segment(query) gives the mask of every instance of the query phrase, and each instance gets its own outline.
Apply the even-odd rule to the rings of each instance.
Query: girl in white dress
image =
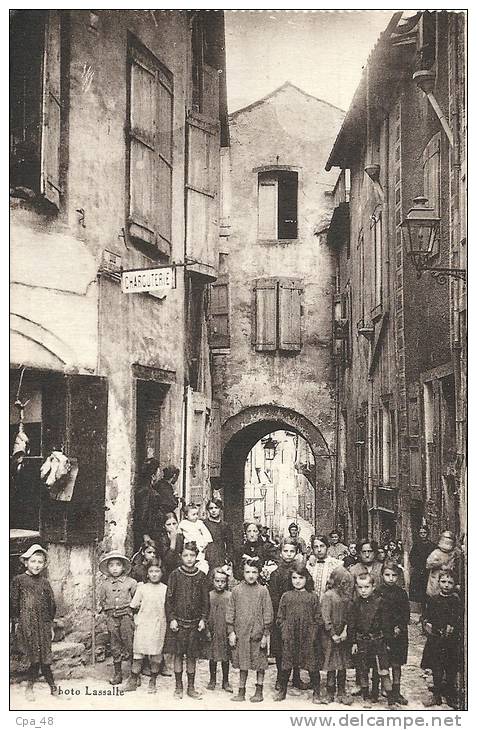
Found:
[[[138,584],[136,592],[129,606],[135,611],[134,621],[135,627],[133,646],[133,660],[131,674],[125,687],[125,691],[136,691],[143,659],[149,657],[151,672],[148,692],[156,693],[156,682],[162,658],[166,627],[165,602],[167,586],[161,583],[162,573],[161,562],[160,558],[153,558],[147,567],[147,582]]]

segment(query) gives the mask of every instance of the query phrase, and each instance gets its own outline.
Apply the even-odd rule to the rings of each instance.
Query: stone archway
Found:
[[[244,467],[249,451],[258,441],[269,433],[283,429],[297,433],[307,441],[311,448],[315,461],[315,471],[311,478],[315,492],[315,530],[329,532],[334,523],[333,486],[333,464],[331,451],[321,431],[307,418],[291,409],[269,404],[246,408],[226,421],[222,427],[222,455],[221,482],[223,491],[226,519],[232,526],[235,540],[241,539],[244,508]]]

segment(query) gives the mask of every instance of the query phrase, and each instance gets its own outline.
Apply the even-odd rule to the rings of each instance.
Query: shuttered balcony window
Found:
[[[128,175],[129,179],[129,234],[136,241],[146,245],[145,252],[153,257],[158,254],[169,258],[171,251],[172,191],[172,140],[173,96],[172,75],[151,53],[136,41],[132,39],[129,50]]]
[[[253,287],[254,299],[254,338],[253,343],[256,351],[268,352],[279,351],[292,353],[301,351],[302,346],[302,306],[303,284],[299,280],[287,278],[267,278],[256,280]]]

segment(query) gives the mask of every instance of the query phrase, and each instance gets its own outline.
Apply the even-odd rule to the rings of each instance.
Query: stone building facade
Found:
[[[373,50],[328,161],[326,169],[342,168],[335,190],[335,208],[328,239],[335,252],[337,269],[335,305],[334,347],[338,386],[339,442],[337,446],[337,486],[339,520],[349,535],[369,533],[378,538],[397,533],[408,552],[420,523],[425,519],[435,540],[442,528],[452,529],[461,536],[465,531],[465,383],[465,284],[460,279],[423,272],[420,278],[406,252],[401,224],[417,196],[425,196],[440,219],[439,248],[430,265],[438,268],[465,267],[465,79],[464,59],[465,17],[459,13],[426,12],[404,19],[396,13]],[[434,80],[432,93],[435,106],[413,79],[414,73],[429,70]],[[437,104],[442,113],[440,118],[434,109]]]
[[[150,455],[181,468],[179,495],[196,498],[208,489],[208,443],[211,409],[211,382],[206,324],[208,284],[217,277],[220,146],[227,142],[223,12],[192,11],[30,10],[13,12],[11,23],[12,74],[11,135],[11,453],[18,434],[20,415],[30,444],[20,469],[13,459],[11,496],[12,566],[24,540],[42,541],[49,547],[49,573],[61,615],[69,625],[91,626],[98,553],[115,548],[132,552],[135,489],[142,461]],[[71,501],[55,501],[39,478],[40,465],[53,449],[60,449],[79,466]],[[174,286],[155,293],[123,293],[120,271],[159,267],[170,267]],[[22,412],[15,400],[28,401]]]
[[[213,391],[217,421],[221,424],[222,452],[216,460],[222,464],[211,473],[214,485],[222,489],[227,516],[239,536],[243,515],[245,461],[251,448],[265,435],[281,429],[298,433],[309,442],[315,459],[316,525],[325,529],[333,520],[333,455],[335,438],[334,379],[330,350],[332,331],[331,297],[334,285],[334,260],[327,243],[326,233],[332,212],[332,193],[337,174],[324,172],[327,155],[343,118],[343,112],[287,83],[268,96],[230,115],[229,186],[230,198],[225,207],[231,214],[221,239],[219,276],[211,291],[211,343],[213,350]]]

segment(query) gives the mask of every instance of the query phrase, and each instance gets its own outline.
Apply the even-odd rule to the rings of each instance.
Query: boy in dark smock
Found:
[[[176,684],[174,696],[178,698],[183,698],[183,685],[182,681],[183,667],[183,657],[186,656],[188,686],[187,695],[194,699],[201,699],[200,693],[195,690],[196,659],[202,655],[202,641],[205,636],[205,626],[209,611],[209,592],[207,579],[204,573],[196,567],[198,551],[195,542],[185,542],[181,556],[182,565],[173,571],[169,578],[165,606],[168,625],[165,642],[164,652],[174,656],[174,669]]]
[[[372,669],[372,681],[371,700],[377,703],[379,695],[379,678],[381,677],[384,689],[387,695],[389,707],[396,708],[393,698],[389,673],[389,658],[384,636],[384,619],[382,599],[375,592],[374,577],[370,574],[358,576],[356,580],[356,593],[350,608],[348,628],[348,635],[352,644],[352,653],[355,659],[355,663],[362,696],[366,703],[369,698],[369,669]]]

